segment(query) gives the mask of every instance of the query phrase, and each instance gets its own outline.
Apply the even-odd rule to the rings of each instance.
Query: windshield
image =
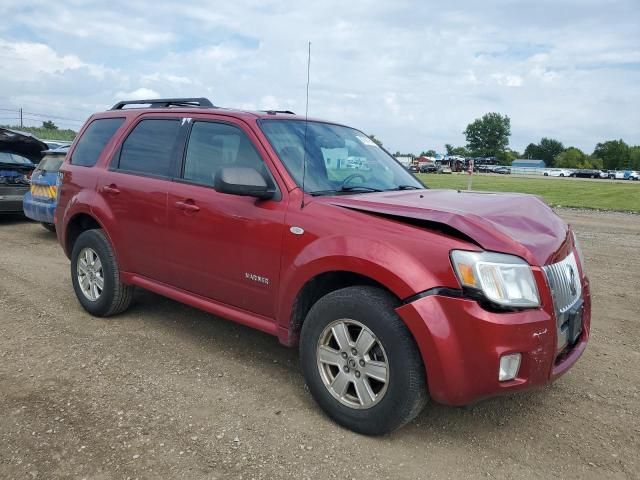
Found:
[[[360,193],[368,191],[377,191],[425,188],[422,184],[366,135],[352,128],[325,123],[300,120],[261,120],[260,126],[287,169],[298,185],[302,187],[303,163],[307,163],[303,190],[312,194],[330,194],[338,192],[349,192]],[[306,156],[305,153],[305,123],[306,127]]]
[[[64,155],[56,154],[47,154],[41,161],[36,169],[38,171],[54,172],[58,172],[61,165],[64,159]]]

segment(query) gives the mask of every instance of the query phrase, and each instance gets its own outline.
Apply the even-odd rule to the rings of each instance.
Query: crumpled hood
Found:
[[[345,196],[321,197],[317,199],[338,206],[360,211],[427,221],[445,225],[458,231],[470,238],[484,249],[518,255],[534,265],[545,265],[550,261],[566,240],[568,235],[568,226],[538,197],[526,194],[478,192],[427,189],[419,190],[398,191]]]
[[[20,155],[30,160],[35,164],[39,163],[43,155],[42,152],[48,149],[48,146],[34,136],[28,133],[10,129],[0,128],[0,151]]]

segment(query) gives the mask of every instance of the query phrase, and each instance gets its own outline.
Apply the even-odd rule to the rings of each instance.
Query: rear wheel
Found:
[[[56,230],[55,225],[50,223],[46,223],[42,222],[41,225],[46,229],[51,232],[55,232]]]
[[[397,305],[396,299],[383,290],[374,287],[354,286],[333,292],[320,299],[312,308],[303,325],[300,344],[302,370],[313,397],[327,414],[338,423],[357,432],[370,435],[381,435],[397,429],[417,416],[428,400],[424,367],[418,350],[412,336],[394,310]]]
[[[132,300],[134,287],[121,283],[119,270],[113,250],[103,230],[95,229],[83,232],[76,241],[73,247],[71,259],[71,274],[73,286],[77,297],[82,306],[93,315],[106,317],[120,313],[128,308]]]

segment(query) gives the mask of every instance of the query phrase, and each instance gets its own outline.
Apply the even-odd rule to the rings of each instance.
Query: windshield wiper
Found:
[[[400,185],[396,187],[385,191],[392,191],[411,190],[415,190],[420,189],[422,188],[412,185]]]
[[[342,192],[349,192],[354,191],[361,190],[369,192],[379,192],[383,191],[383,190],[372,187],[360,185],[356,186],[342,186],[339,191]]]
[[[373,187],[364,186],[358,185],[360,186],[343,186],[338,189],[333,189],[321,190],[309,192],[312,196],[316,196],[336,194],[347,193],[352,192],[356,193],[363,192],[379,192],[384,191]]]

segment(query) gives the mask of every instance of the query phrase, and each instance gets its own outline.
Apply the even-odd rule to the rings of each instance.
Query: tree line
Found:
[[[605,141],[597,144],[592,153],[586,153],[576,147],[565,147],[561,141],[551,138],[542,138],[539,143],[530,143],[522,153],[508,147],[511,133],[510,117],[494,112],[486,114],[470,123],[463,132],[466,138],[466,146],[455,147],[450,144],[444,145],[448,155],[458,155],[466,157],[495,157],[502,165],[509,165],[515,160],[520,158],[544,160],[548,167],[569,168],[580,168],[618,170],[640,170],[640,146],[630,146],[621,139]],[[436,152],[432,150],[422,151],[420,156],[435,156]]]

